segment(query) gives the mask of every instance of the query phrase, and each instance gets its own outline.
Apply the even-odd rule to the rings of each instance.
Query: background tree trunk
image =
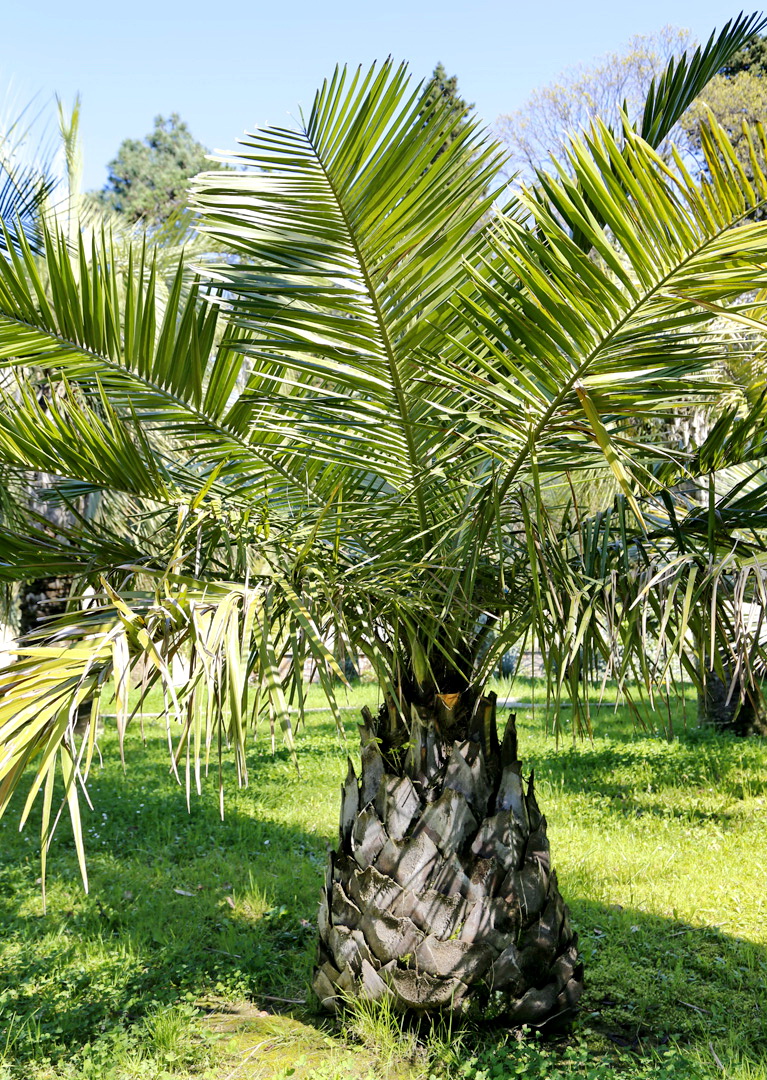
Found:
[[[706,689],[698,689],[698,722],[702,725],[714,726],[717,730],[743,736],[754,734],[767,735],[767,710],[761,693],[758,687],[745,687],[745,698],[741,701],[742,685],[737,684],[729,696],[730,683],[722,680],[714,672],[708,671],[706,675]]]
[[[49,617],[64,614],[74,581],[70,576],[41,577],[23,584],[20,589],[18,627],[22,636],[44,624]],[[47,499],[45,494],[55,487],[58,477],[42,472],[31,473],[28,484],[27,501],[30,509],[48,521],[53,529],[70,527],[74,521],[73,513],[65,506]],[[87,514],[89,509],[89,498],[78,500],[76,510],[82,514]],[[50,392],[46,391],[42,395],[45,399]]]
[[[19,633],[24,635],[43,625],[51,616],[60,615],[65,612],[72,585],[72,577],[52,577],[50,578],[40,578],[24,584],[21,589],[19,623]]]

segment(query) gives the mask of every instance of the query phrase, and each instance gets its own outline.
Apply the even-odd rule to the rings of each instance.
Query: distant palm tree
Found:
[[[636,434],[642,423],[711,394],[711,372],[731,343],[714,329],[723,310],[763,332],[738,306],[744,295],[767,284],[767,226],[750,221],[752,208],[767,199],[767,179],[752,188],[732,166],[732,149],[716,127],[711,132],[711,188],[665,170],[649,143],[629,129],[620,137],[601,126],[571,143],[569,169],[531,189],[476,231],[489,208],[500,156],[470,122],[449,142],[450,108],[438,99],[425,124],[423,92],[389,63],[365,73],[338,72],[319,92],[305,127],[248,135],[233,170],[202,175],[194,187],[203,232],[230,256],[190,287],[182,264],[168,293],[158,296],[152,253],[142,250],[117,270],[108,239],[73,254],[58,237],[47,235],[42,261],[24,244],[19,258],[0,263],[0,361],[8,370],[46,372],[59,391],[46,411],[25,383],[0,412],[0,461],[18,468],[54,470],[68,495],[93,491],[128,511],[46,532],[33,524],[5,529],[0,576],[13,581],[36,567],[77,575],[97,589],[89,605],[34,636],[0,682],[0,812],[29,764],[37,768],[30,801],[43,792],[43,858],[50,842],[55,771],[60,765],[84,874],[77,791],[94,751],[95,723],[78,740],[72,727],[78,705],[113,686],[120,737],[129,721],[128,674],[140,657],[162,681],[180,732],[173,758],[199,786],[202,760],[227,740],[244,781],[246,729],[263,712],[293,740],[287,692],[300,709],[304,661],[311,657],[333,708],[333,675],[344,648],[368,657],[383,693],[379,711],[364,713],[361,778],[351,766],[343,788],[339,841],[322,892],[316,993],[327,1008],[358,992],[421,1011],[484,1009],[518,1023],[540,1023],[571,1010],[582,989],[577,945],[551,864],[544,818],[518,758],[513,717],[500,735],[487,680],[500,655],[532,634],[570,634],[561,652],[576,691],[584,644],[596,638],[600,620],[570,625],[568,611],[590,575],[553,546],[569,482],[611,477],[637,544],[686,471],[686,459]],[[743,19],[688,65],[673,70],[648,107],[653,136],[754,23]],[[183,653],[189,681],[176,688],[170,662]],[[666,620],[684,637],[684,603]],[[647,647],[634,615],[633,652]]]

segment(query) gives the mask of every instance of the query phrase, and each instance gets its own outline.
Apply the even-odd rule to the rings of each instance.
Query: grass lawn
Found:
[[[341,1025],[320,1017],[299,1001],[305,998],[315,943],[314,923],[326,851],[336,836],[339,793],[347,753],[356,754],[355,715],[347,712],[349,742],[342,744],[327,713],[311,713],[298,741],[300,776],[283,749],[272,756],[268,730],[261,733],[249,752],[250,788],[237,791],[229,766],[225,820],[219,820],[217,787],[212,775],[187,812],[185,791],[168,775],[166,729],[158,720],[145,723],[146,748],[136,722],[126,741],[127,770],[123,774],[112,729],[101,739],[104,767],[94,766],[85,821],[91,891],[83,894],[69,827],[63,820],[49,859],[47,914],[42,910],[37,832],[33,822],[19,835],[21,792],[0,824],[0,1080],[89,1077],[107,1080],[201,1077],[229,1080],[281,1077],[366,1080],[437,1078],[557,1080],[561,1077],[767,1080],[767,740],[740,741],[684,728],[681,710],[675,718],[676,739],[669,743],[661,731],[637,731],[624,708],[594,712],[594,741],[553,740],[539,708],[519,714],[520,744],[526,768],[535,767],[539,802],[547,815],[554,864],[578,930],[588,978],[582,1008],[570,1034],[546,1041],[505,1031],[437,1031],[419,1036],[380,1012],[359,1011]],[[376,687],[359,687],[351,702],[375,704]],[[532,701],[531,686],[516,683],[514,698]]]

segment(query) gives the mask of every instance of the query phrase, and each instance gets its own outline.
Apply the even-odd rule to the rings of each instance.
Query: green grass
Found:
[[[272,756],[267,730],[250,749],[250,788],[238,791],[229,765],[225,820],[221,822],[213,776],[187,812],[185,792],[168,776],[165,726],[147,723],[145,748],[136,725],[127,738],[127,769],[123,774],[111,729],[101,738],[104,766],[92,773],[93,810],[84,813],[91,891],[82,892],[71,835],[64,820],[49,857],[48,913],[42,911],[35,825],[17,833],[22,792],[0,824],[0,1079],[206,1077],[219,1080],[294,1076],[320,1080],[451,1077],[474,1080],[587,1078],[767,1080],[767,744],[704,734],[675,717],[676,740],[637,730],[625,708],[595,710],[593,742],[556,741],[544,731],[544,711],[519,717],[523,761],[534,769],[562,890],[570,905],[586,965],[587,988],[573,1032],[547,1041],[496,1030],[415,1032],[377,1010],[357,1011],[340,1027],[287,1000],[305,998],[314,949],[314,922],[327,845],[335,839],[339,789],[348,752],[356,753],[354,713],[347,713],[349,743],[341,743],[327,714],[311,713],[299,741],[300,777],[283,749]],[[376,703],[376,687],[355,689],[354,704]],[[515,685],[513,697],[533,701],[531,685]],[[666,731],[665,713],[647,726]]]

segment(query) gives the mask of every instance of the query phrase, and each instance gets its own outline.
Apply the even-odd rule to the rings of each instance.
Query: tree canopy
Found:
[[[761,77],[767,74],[767,36],[756,34],[725,63],[721,70],[721,74],[727,77],[732,77],[744,72],[748,72],[753,75]]]
[[[456,75],[448,76],[442,62],[437,62],[423,97],[422,114],[425,120],[433,120],[435,104],[440,101],[448,106],[445,112],[447,131],[445,138],[447,145],[458,137],[467,124],[469,114],[474,106],[461,97],[458,91],[458,80]],[[437,153],[443,152],[444,146]]]
[[[99,196],[103,204],[126,216],[132,222],[141,220],[150,225],[162,222],[175,212],[187,205],[187,191],[191,177],[210,166],[207,149],[193,137],[186,124],[176,112],[166,119],[160,115],[155,118],[153,130],[143,140],[127,139],[122,142],[114,159],[110,162],[108,179]]]
[[[702,145],[706,129],[706,119],[710,112],[725,129],[735,148],[739,162],[748,175],[753,175],[753,165],[747,132],[743,128],[749,129],[767,119],[767,79],[757,66],[743,67],[730,75],[716,75],[682,118],[681,125],[687,136],[689,151],[695,155],[700,167],[704,165]]]
[[[767,164],[762,157],[757,165],[754,160],[745,129],[751,128],[764,122],[767,116],[767,36],[756,34],[726,62],[683,116],[680,125],[686,134],[689,152],[694,156],[701,171],[705,173],[705,156],[702,151],[702,143],[705,138],[707,116],[712,114],[725,129],[735,149],[740,166],[749,177],[753,177],[755,167],[766,168]]]
[[[527,177],[561,154],[570,134],[586,128],[596,116],[616,130],[621,126],[620,111],[625,107],[632,122],[638,121],[645,104],[651,83],[661,75],[672,57],[690,47],[693,41],[687,31],[668,26],[655,35],[638,35],[631,38],[624,50],[611,52],[591,63],[578,66],[562,73],[557,80],[534,91],[518,110],[498,118],[496,126],[509,151],[511,168],[522,172]]]

